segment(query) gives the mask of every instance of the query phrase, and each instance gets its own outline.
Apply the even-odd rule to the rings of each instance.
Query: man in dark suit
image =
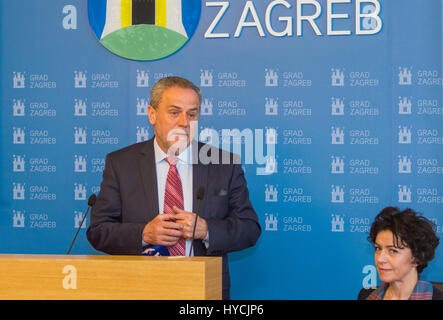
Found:
[[[90,225],[87,231],[88,240],[95,249],[111,254],[139,255],[145,246],[164,245],[170,250],[183,243],[185,255],[204,256],[222,256],[223,280],[223,299],[229,299],[230,283],[227,253],[244,249],[255,245],[261,231],[257,216],[250,202],[244,174],[238,159],[231,154],[211,146],[196,142],[194,138],[201,102],[201,93],[199,88],[186,79],[175,77],[162,78],[151,90],[151,101],[148,111],[149,122],[154,126],[155,137],[148,141],[132,145],[107,155],[100,192],[92,210]],[[181,207],[174,205],[166,213],[167,201],[170,197],[165,190],[170,184],[169,176],[172,165],[177,170],[183,193]],[[202,187],[205,195],[201,203],[195,231],[195,241],[191,247],[197,201],[197,193]],[[170,164],[170,159],[175,159],[176,164]]]

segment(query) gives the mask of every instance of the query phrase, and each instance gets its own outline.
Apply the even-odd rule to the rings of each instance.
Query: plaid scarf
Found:
[[[424,281],[418,281],[413,291],[413,292],[409,298],[409,300],[432,300],[433,292],[433,287],[431,283]],[[385,293],[389,286],[389,283],[385,283],[376,288],[367,298],[367,300],[383,300]]]

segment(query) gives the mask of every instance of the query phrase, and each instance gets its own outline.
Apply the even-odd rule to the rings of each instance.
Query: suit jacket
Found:
[[[357,299],[358,300],[366,300],[373,291],[377,289],[371,288],[367,288],[369,289],[362,288],[359,293]],[[443,300],[443,292],[441,291],[433,285],[433,293],[432,300]]]
[[[145,225],[159,213],[157,181],[153,143],[154,138],[145,142],[135,144],[111,153],[107,155],[100,191],[91,212],[90,225],[87,231],[87,238],[94,248],[109,254],[138,255],[142,253],[142,235]],[[196,211],[197,191],[201,185],[205,188],[205,194],[200,206],[199,215],[207,221],[209,236],[209,245],[207,249],[200,239],[194,241],[194,255],[199,256],[222,256],[223,282],[223,299],[229,299],[230,282],[227,253],[244,249],[253,246],[259,238],[261,231],[257,216],[250,202],[244,174],[240,164],[233,164],[234,155],[208,145],[194,142],[193,150],[201,150],[216,160],[218,154],[219,164],[215,163],[204,164],[199,160],[193,162],[193,212]],[[222,159],[226,159],[227,155],[230,159],[230,164],[220,164]]]

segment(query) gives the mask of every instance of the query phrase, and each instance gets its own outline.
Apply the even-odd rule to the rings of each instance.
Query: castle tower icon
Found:
[[[412,136],[411,129],[404,127],[399,126],[398,139],[398,143],[401,144],[411,144],[412,142]]]
[[[74,143],[77,144],[85,144],[87,143],[86,136],[87,138],[87,134],[85,130],[86,129],[80,128],[75,127],[74,130]]]
[[[23,102],[19,99],[13,99],[13,115],[14,117],[21,116],[25,116],[25,109],[24,100]]]
[[[336,98],[332,97],[331,100],[332,100],[331,107],[331,115],[344,115],[344,101],[339,98]]]
[[[137,82],[136,86],[139,87],[148,87],[149,85],[149,75],[147,71],[143,70],[138,70],[137,68],[137,73],[136,78]]]
[[[86,108],[87,110],[86,102],[86,98],[84,102],[82,99],[74,99],[74,116],[86,116]]]
[[[87,82],[86,71],[82,72],[83,71],[74,71],[74,88],[86,88]]]
[[[20,72],[13,72],[13,88],[25,88],[25,77],[23,72],[23,74]]]
[[[275,185],[270,185],[266,184],[265,187],[265,202],[277,202],[278,200],[278,192],[276,187],[273,186]],[[278,188],[278,185],[277,186]]]
[[[334,203],[344,203],[344,187],[343,187],[332,185],[331,188],[331,202]]]
[[[277,173],[277,161],[274,155],[267,155],[265,158],[265,167],[257,167],[256,170],[256,175],[270,175],[274,173]]]
[[[80,224],[83,219],[83,217],[82,212],[78,211],[74,211],[74,228],[77,229],[79,228]],[[83,229],[86,228],[86,223],[84,223],[81,228]]]
[[[269,173],[267,174],[277,173],[277,162],[275,158],[275,156],[267,156],[266,159],[266,165],[265,172]]]
[[[332,132],[331,133],[331,143],[334,144],[344,144],[344,129],[339,128],[331,127]]]
[[[218,138],[218,134],[216,130],[211,128],[207,128],[200,127],[201,130],[199,136],[199,141],[208,144],[213,144],[213,141]]]
[[[136,105],[137,111],[136,115],[146,116],[148,113],[148,105],[149,105],[148,101],[144,98],[137,98],[137,103]]]
[[[149,137],[148,136],[148,128],[142,127],[137,126],[136,131],[136,139],[137,143],[140,142],[147,141]]]
[[[86,200],[86,186],[85,186],[82,184],[75,183],[74,186],[74,200]]]
[[[345,80],[344,72],[340,69],[336,69],[332,68],[331,71],[331,86],[344,86],[344,78]]]
[[[84,157],[81,155],[75,155],[74,164],[74,172],[86,172],[86,166],[87,162],[86,160],[86,156]]]
[[[277,220],[278,214],[275,215],[271,213],[272,214],[265,213],[265,230],[268,231],[278,231],[278,218]]]
[[[24,172],[25,170],[25,164],[24,155],[23,157],[20,155],[13,155],[13,172]]]
[[[201,71],[200,76],[200,86],[205,87],[212,87],[213,85],[213,76],[211,71],[207,70],[199,70]]]
[[[334,232],[344,232],[344,218],[339,215],[333,214],[331,216],[331,231]]]
[[[399,157],[398,166],[398,173],[406,173],[408,174],[412,172],[412,164],[411,159],[406,156],[400,156],[399,154],[398,159]]]
[[[14,182],[13,185],[13,200],[25,200],[25,184],[17,183]]]
[[[340,156],[331,156],[332,161],[331,162],[331,173],[334,174],[343,174],[344,172],[344,159],[339,157]]]
[[[13,227],[16,228],[24,228],[25,226],[25,221],[24,212],[13,210]]]
[[[411,203],[412,201],[412,196],[411,187],[408,188],[406,185],[398,185],[398,202],[401,203]]]
[[[399,97],[398,110],[398,114],[404,115],[408,115],[412,114],[412,104],[411,99],[409,99],[406,97]]]
[[[23,129],[21,128],[19,128],[13,127],[13,144],[25,144],[25,133]]]
[[[412,83],[412,75],[411,68],[403,67],[399,67],[398,80],[398,84],[401,85],[411,85]]]
[[[265,140],[267,145],[274,144],[274,145],[277,144],[277,130],[274,128],[267,128],[266,126],[265,138],[266,136]]]
[[[213,115],[213,105],[212,98],[210,101],[208,98],[204,98],[201,105],[201,115]]]
[[[266,97],[265,100],[265,115],[278,115],[278,98],[270,98]]]
[[[277,72],[272,69],[265,69],[265,87],[277,87],[278,85],[278,76]]]

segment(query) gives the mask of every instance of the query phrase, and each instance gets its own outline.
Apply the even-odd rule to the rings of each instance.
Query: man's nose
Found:
[[[185,112],[181,112],[183,113],[180,113],[178,121],[178,125],[183,127],[187,127],[189,124],[188,118],[186,113]]]

